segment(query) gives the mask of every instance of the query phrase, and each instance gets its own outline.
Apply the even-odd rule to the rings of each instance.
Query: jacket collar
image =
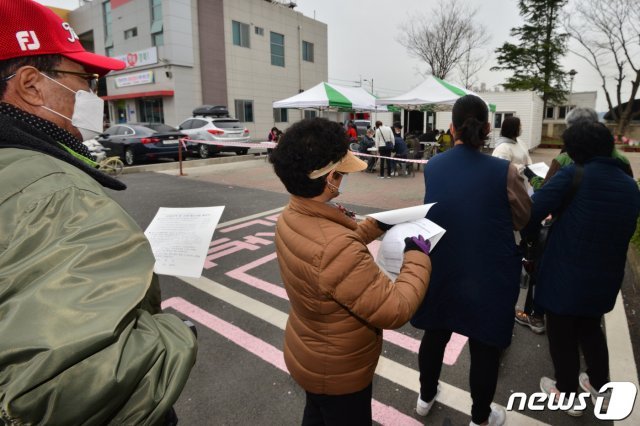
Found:
[[[349,217],[335,205],[321,202],[298,196],[292,195],[289,202],[289,207],[291,210],[304,215],[322,218],[338,223],[352,230],[357,229],[357,222],[353,219]]]
[[[92,167],[83,161],[80,160],[64,149],[57,142],[44,132],[34,127],[23,121],[7,115],[0,114],[0,148],[13,148],[29,150],[39,152],[54,157],[71,165],[83,171],[103,186],[115,190],[122,190],[126,189],[126,185],[120,181],[109,176]]]

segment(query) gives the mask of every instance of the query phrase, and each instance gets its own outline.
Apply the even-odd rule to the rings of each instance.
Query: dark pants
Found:
[[[471,412],[473,423],[480,424],[487,420],[491,411],[490,405],[493,399],[496,388],[500,361],[501,349],[470,338],[469,344],[471,363],[469,376],[471,395],[473,402]],[[443,358],[446,346],[453,332],[446,330],[425,330],[420,346],[419,353],[420,387],[421,399],[426,402],[430,402],[436,395],[438,382],[442,368]]]
[[[601,328],[602,315],[596,318],[567,316],[559,315],[547,312],[547,332],[551,357],[554,365],[557,390],[564,392],[576,392],[578,388],[578,379],[580,371],[580,357],[579,348],[581,348],[587,365],[587,372],[589,376],[591,385],[598,390],[609,381],[609,362],[607,342]]]
[[[317,394],[306,392],[306,405],[304,410],[302,426],[328,425],[361,426],[372,424],[372,412],[371,408],[372,390],[372,383],[364,389],[354,393],[342,395],[331,395]]]
[[[387,176],[390,176],[392,170],[391,169],[391,161],[393,160],[380,158],[380,176],[384,176],[385,165],[387,169]],[[389,149],[385,147],[379,147],[378,151],[380,156],[390,157],[391,155],[391,149]]]
[[[532,315],[542,317],[544,316],[544,311],[535,301],[535,288],[537,279],[535,273],[529,274],[529,279],[527,291],[524,305],[523,310],[527,315]]]

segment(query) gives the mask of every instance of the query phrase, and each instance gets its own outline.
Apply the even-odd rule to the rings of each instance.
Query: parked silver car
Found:
[[[202,140],[214,142],[219,141],[227,142],[250,143],[250,138],[249,131],[243,123],[236,119],[229,116],[226,107],[205,105],[197,108],[193,111],[193,116],[180,123],[178,127],[179,131],[187,135],[191,140]],[[249,148],[233,146],[228,146],[200,143],[197,146],[197,155],[202,158],[206,158],[215,153],[222,152],[235,152],[236,154],[243,155],[247,153]]]

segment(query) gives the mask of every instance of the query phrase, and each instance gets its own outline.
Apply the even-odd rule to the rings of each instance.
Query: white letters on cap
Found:
[[[63,22],[62,25],[63,29],[64,29],[69,32],[70,36],[66,39],[71,42],[76,42],[74,41],[79,40],[79,38],[73,29],[67,22]]]
[[[19,44],[22,51],[32,50],[36,50],[40,48],[40,43],[34,31],[20,31],[16,33],[16,38]]]

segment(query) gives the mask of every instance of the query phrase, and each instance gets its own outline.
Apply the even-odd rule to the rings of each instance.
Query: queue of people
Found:
[[[416,404],[416,414],[426,417],[437,401],[445,347],[453,332],[468,336],[471,359],[469,378],[472,400],[470,425],[503,425],[506,411],[492,402],[499,379],[501,356],[511,342],[519,290],[522,254],[516,239],[520,230],[524,241],[536,234],[544,217],[557,216],[547,248],[537,264],[538,289],[533,301],[546,316],[550,353],[554,368],[553,377],[541,377],[539,387],[557,401],[561,392],[574,393],[583,388],[594,399],[609,396],[598,391],[608,380],[608,358],[606,340],[599,325],[603,314],[611,310],[621,285],[627,247],[640,212],[640,191],[625,170],[625,163],[612,156],[613,137],[602,124],[578,119],[564,134],[566,149],[574,164],[564,167],[530,198],[525,182],[525,171],[530,159],[517,140],[521,126],[517,119],[508,122],[494,157],[481,153],[490,130],[487,105],[479,98],[470,94],[459,99],[453,107],[451,127],[452,148],[428,162],[424,170],[425,192],[424,203],[436,203],[426,216],[448,230],[434,251],[420,234],[405,240],[405,263],[394,283],[377,267],[365,245],[392,227],[371,219],[356,224],[352,213],[331,201],[341,193],[348,174],[365,169],[368,164],[355,158],[348,150],[348,142],[341,127],[322,119],[304,120],[288,129],[272,158],[274,170],[292,196],[278,223],[276,237],[279,266],[292,307],[285,334],[285,361],[295,380],[307,392],[302,424],[371,424],[372,377],[379,353],[382,329],[399,327],[406,321],[424,331],[418,355],[420,390]],[[391,129],[396,143],[401,139],[401,126],[390,129],[376,122],[376,133],[368,135],[379,148],[386,148]],[[305,155],[304,150],[315,151],[313,140],[331,146],[322,156]],[[578,349],[585,353],[586,371],[581,372]],[[564,411],[575,417],[583,412],[575,405]],[[581,175],[576,191],[575,175]],[[303,138],[308,145],[295,143]]]

